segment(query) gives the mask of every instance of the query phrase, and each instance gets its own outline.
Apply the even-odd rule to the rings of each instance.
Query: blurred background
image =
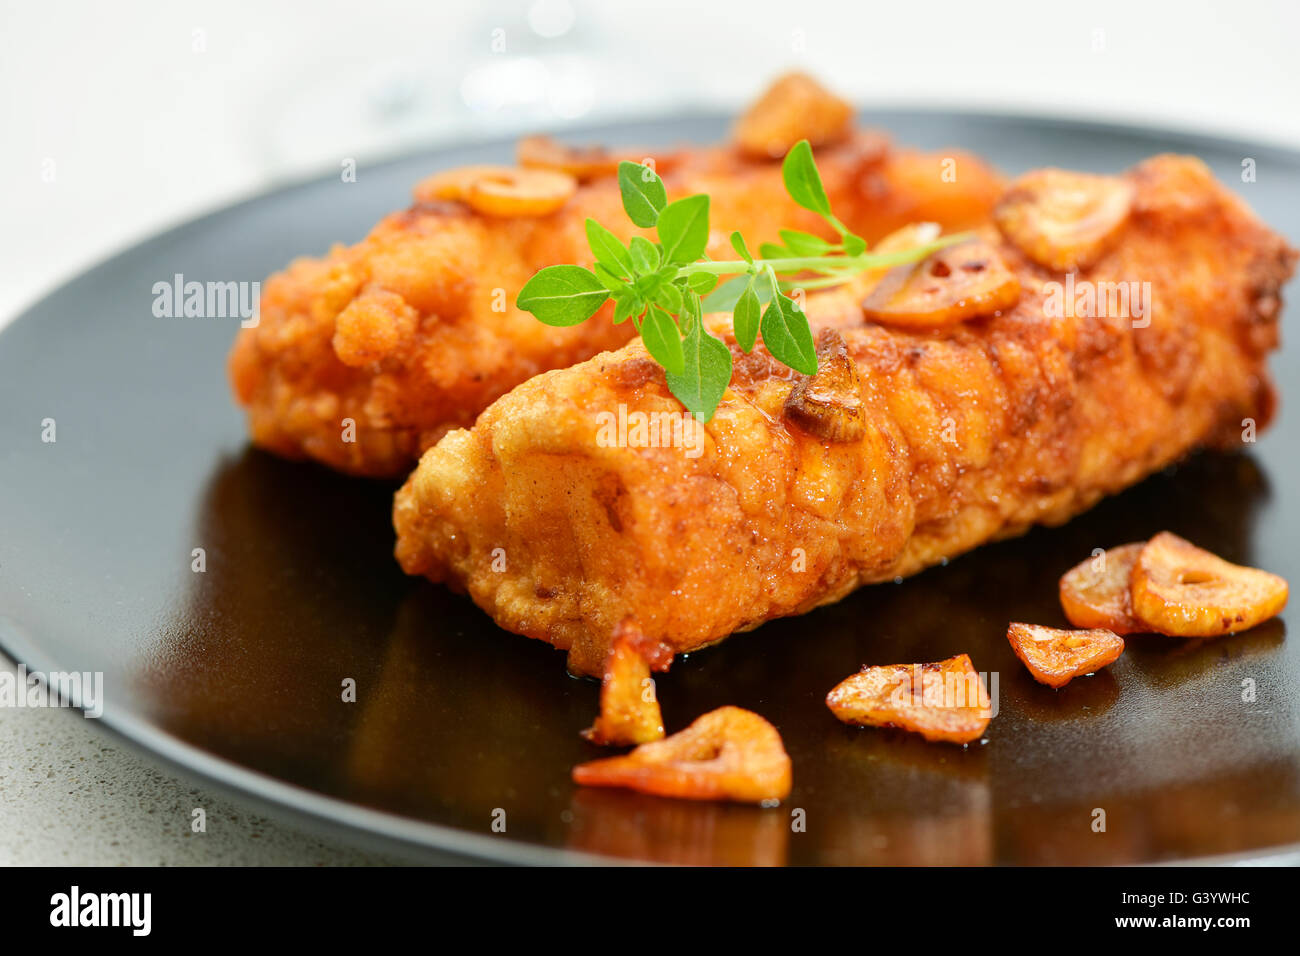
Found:
[[[1300,5],[1292,0],[1142,3],[1101,0],[1087,4],[854,2],[508,0],[336,3],[319,0],[123,0],[0,0],[0,211],[0,323],[78,270],[170,224],[286,181],[337,172],[345,159],[365,163],[449,139],[488,137],[666,111],[736,108],[779,71],[800,66],[864,105],[953,106],[1172,126],[1300,146],[1300,67],[1293,44],[1300,33]]]

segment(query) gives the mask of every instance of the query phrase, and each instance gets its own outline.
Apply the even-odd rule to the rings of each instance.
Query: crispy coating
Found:
[[[479,214],[468,203],[436,199],[426,190],[413,206],[386,218],[355,247],[336,246],[324,259],[301,258],[265,282],[258,326],[241,330],[228,364],[235,397],[247,411],[253,442],[286,457],[311,458],[352,474],[406,476],[421,452],[453,428],[469,426],[488,404],[540,371],[564,367],[625,343],[635,334],[631,324],[612,325],[610,306],[586,323],[570,328],[550,328],[514,306],[515,293],[539,268],[556,263],[590,263],[583,223],[591,216],[626,239],[637,232],[624,215],[616,181],[609,175],[589,175],[572,197],[551,215],[501,216]],[[872,241],[913,220],[932,220],[957,230],[986,219],[1002,190],[1001,178],[978,159],[961,153],[930,154],[896,150],[879,134],[858,132],[816,154],[834,209],[848,225]],[[738,228],[754,243],[775,239],[780,228],[799,228],[831,237],[818,217],[797,207],[784,192],[778,160],[749,158],[736,146],[675,150],[658,164],[671,198],[704,191],[711,196],[712,256],[731,258],[728,234]],[[956,182],[944,182],[943,159],[955,157],[961,172]],[[356,423],[345,434],[344,419]]]
[[[1022,296],[1011,311],[929,332],[863,324],[846,292],[808,296],[808,314],[817,325],[836,325],[859,372],[864,429],[854,441],[831,441],[810,432],[782,412],[800,377],[759,349],[747,357],[732,344],[736,375],[696,450],[640,440],[629,427],[623,442],[601,441],[600,416],[682,412],[639,342],[530,380],[488,408],[473,429],[453,431],[429,452],[395,499],[396,553],[404,569],[465,591],[502,627],[567,649],[573,672],[599,674],[613,627],[628,614],[679,653],[699,648],[767,621],[837,601],[861,585],[908,575],[994,539],[1020,534],[1035,524],[1058,524],[1197,448],[1239,438],[1243,417],[1265,425],[1274,403],[1264,358],[1276,346],[1280,291],[1296,255],[1193,159],[1164,155],[1125,173],[1136,194],[1132,214],[1112,249],[1076,280],[1151,282],[1150,321],[1053,312],[1046,306],[1062,276],[1032,262],[990,228],[985,234],[1018,277]],[[507,571],[492,571],[494,548],[506,550]]]

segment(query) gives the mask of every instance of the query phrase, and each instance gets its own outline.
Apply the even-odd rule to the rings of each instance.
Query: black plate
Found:
[[[107,693],[103,723],[144,747],[226,786],[430,855],[450,852],[500,860],[547,861],[593,854],[681,862],[768,863],[1119,863],[1294,852],[1300,840],[1300,653],[1281,620],[1213,642],[1137,637],[1114,668],[1056,692],[1032,682],[1003,638],[1008,619],[1062,623],[1055,597],[1057,575],[1092,550],[1170,528],[1228,557],[1300,579],[1300,497],[1291,489],[1300,449],[1295,415],[1286,413],[1249,456],[1198,456],[1059,528],[980,550],[899,585],[876,586],[803,618],[780,621],[679,662],[658,686],[670,730],[722,703],[754,708],[779,726],[795,765],[795,792],[779,810],[689,803],[573,787],[569,767],[598,753],[577,736],[596,711],[597,684],[566,677],[560,652],[499,630],[465,599],[401,574],[391,558],[390,485],[343,477],[250,450],[223,371],[237,319],[154,318],[152,285],[180,273],[190,280],[257,281],[295,256],[361,237],[384,212],[404,205],[413,182],[437,167],[509,160],[510,143],[434,152],[363,170],[355,184],[329,179],[284,189],[185,225],[98,266],[40,302],[0,336],[0,641],[33,670],[104,671]],[[1012,172],[1046,164],[1113,172],[1164,149],[1197,153],[1295,244],[1300,236],[1300,155],[1274,149],[1083,124],[966,115],[883,113],[864,118],[922,147],[961,144]],[[962,651],[999,678],[999,710],[984,744],[963,750],[892,732],[842,727],[821,704],[827,689],[862,664],[934,660]],[[726,130],[721,117],[613,126],[580,135],[613,143],[712,141]],[[1300,365],[1292,349],[1274,363],[1285,395]],[[207,572],[191,572],[191,550],[206,548]],[[345,678],[357,681],[358,703],[340,700]],[[1241,183],[1243,158],[1255,160],[1257,182]],[[56,420],[57,442],[41,441],[45,418]],[[1105,810],[1106,832],[1093,832],[1096,809]]]

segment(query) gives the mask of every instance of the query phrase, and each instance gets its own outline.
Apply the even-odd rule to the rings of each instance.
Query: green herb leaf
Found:
[[[727,312],[735,309],[743,292],[750,284],[753,277],[748,275],[734,277],[721,284],[704,299],[702,306],[704,312]],[[756,289],[761,304],[766,304],[771,294],[766,283]]]
[[[641,325],[642,340],[650,354],[665,369],[666,373],[679,375],[685,372],[685,364],[682,340],[678,329],[671,316],[656,305],[647,312]]]
[[[782,167],[783,179],[788,193],[795,202],[802,207],[825,216],[831,216],[830,204],[814,160],[810,144],[807,140],[801,140],[788,152]]]
[[[647,166],[623,160],[618,167],[618,181],[625,211],[634,224],[643,228],[649,228],[655,226],[661,212],[667,204],[666,191],[662,181],[654,171]]]
[[[830,243],[818,236],[805,232],[794,230],[780,230],[779,234],[786,247],[796,256],[821,256],[826,254],[833,248]]]
[[[667,383],[672,394],[702,423],[711,420],[731,379],[732,360],[730,351],[724,343],[708,333],[701,321],[695,321],[691,327],[684,342],[684,370],[680,373],[666,372]]]
[[[778,294],[769,304],[761,319],[761,329],[764,342],[771,354],[790,368],[808,375],[816,374],[817,361],[814,341],[805,314],[794,307],[794,303],[786,296]]]
[[[709,273],[692,273],[687,278],[687,283],[691,290],[701,295],[706,295],[713,291],[718,284],[719,280],[719,276]]]
[[[753,350],[757,339],[760,323],[760,304],[752,282],[745,288],[736,304],[733,315],[733,326],[737,341],[744,352],[748,354]]]
[[[585,225],[587,239],[597,263],[604,265],[613,273],[630,277],[632,270],[630,257],[627,250],[614,234],[593,219],[587,218]]]
[[[625,248],[615,235],[592,220],[586,221],[587,237],[596,261],[591,271],[575,265],[552,266],[539,271],[520,291],[517,304],[549,325],[572,326],[593,315],[612,295],[615,324],[632,319],[650,354],[665,368],[670,390],[701,422],[711,419],[731,379],[732,352],[704,326],[701,313],[731,311],[736,338],[743,351],[752,351],[760,334],[772,355],[796,371],[814,375],[818,365],[814,340],[806,315],[782,289],[820,288],[839,283],[862,271],[918,261],[936,249],[968,239],[968,234],[945,237],[912,249],[876,254],[834,216],[807,140],[789,150],[781,170],[789,196],[799,205],[820,214],[842,239],[838,246],[808,231],[780,230],[781,243],[763,243],[756,261],[738,231],[730,235],[731,244],[743,261],[697,265],[707,248],[709,198],[699,194],[668,205],[663,183],[650,167],[628,162],[620,163],[618,177],[625,209],[633,222],[645,229],[658,225],[658,245],[638,235]],[[719,284],[718,268],[746,272]],[[811,273],[810,279],[790,278]]]
[[[640,315],[644,308],[644,303],[633,293],[629,290],[626,294],[616,296],[613,324],[618,325],[632,317]]]
[[[598,262],[593,265],[593,272],[601,283],[611,292],[616,292],[628,285],[627,281],[616,275],[607,268],[602,263]]]
[[[657,227],[659,239],[664,251],[664,259],[668,262],[690,263],[699,259],[704,253],[709,237],[709,196],[700,194],[691,196],[672,202],[663,209],[658,218]]]
[[[751,265],[753,264],[753,258],[748,249],[744,239],[739,231],[733,231],[730,237],[731,244],[739,256]]]
[[[682,311],[683,301],[682,295],[678,288],[670,282],[663,282],[655,292],[654,301],[665,310],[671,314],[676,315]]]
[[[630,257],[637,273],[644,276],[657,272],[661,262],[659,251],[653,243],[641,236],[632,237],[630,245]]]
[[[702,308],[704,312],[724,312],[734,309],[741,295],[751,280],[751,276],[744,275],[734,277],[723,282],[703,299]]]
[[[679,322],[683,335],[688,335],[693,327],[702,321],[701,301],[698,294],[688,293],[683,296],[683,308],[679,316]]]
[[[560,327],[576,325],[591,317],[609,297],[610,292],[592,272],[575,265],[557,265],[544,268],[531,278],[520,291],[516,301],[519,308],[529,312],[545,324]]]

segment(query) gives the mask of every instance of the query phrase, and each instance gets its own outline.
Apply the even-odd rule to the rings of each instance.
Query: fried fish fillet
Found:
[[[821,366],[813,381],[790,370],[759,349],[744,356],[721,321],[735,361],[735,375],[694,456],[684,444],[600,440],[601,420],[681,411],[640,341],[526,382],[488,407],[472,429],[451,432],[426,454],[395,500],[396,554],[405,571],[463,590],[502,627],[567,649],[572,672],[598,674],[614,626],[627,616],[679,653],[697,649],[767,621],[839,600],[861,585],[906,576],[992,540],[1063,521],[1201,446],[1240,443],[1244,419],[1264,427],[1275,405],[1265,357],[1278,344],[1279,289],[1294,267],[1295,253],[1193,159],[1163,155],[1101,184],[1127,204],[1120,210],[1083,209],[1073,227],[1059,214],[1081,195],[1062,173],[1030,174],[1013,186],[980,236],[990,254],[977,261],[932,257],[910,273],[927,294],[951,268],[1013,275],[1020,288],[1015,305],[929,330],[872,323],[844,292],[808,296],[807,311],[819,334]],[[1104,293],[1118,283],[1149,283],[1145,316],[1088,307],[1082,289]],[[887,275],[864,298],[881,315],[888,314]],[[1036,261],[1067,253],[1079,259],[1071,276]]]
[[[549,215],[504,217],[476,213],[467,203],[425,199],[384,219],[365,240],[351,247],[336,246],[324,259],[301,258],[265,282],[258,326],[241,330],[228,363],[234,395],[247,412],[253,442],[284,457],[311,458],[348,473],[398,477],[407,475],[421,452],[453,428],[469,426],[488,404],[537,373],[566,366],[624,344],[635,335],[630,323],[614,327],[609,306],[596,319],[572,328],[550,328],[514,306],[515,293],[539,268],[556,263],[591,263],[583,226],[589,216],[627,239],[637,231],[623,213],[613,162],[595,163],[581,150],[571,156],[585,181],[559,210]],[[957,151],[932,154],[896,149],[881,134],[851,130],[851,110],[823,91],[810,90],[806,80],[797,85],[797,98],[767,103],[739,127],[736,144],[660,153],[658,166],[671,198],[702,192],[711,195],[712,255],[730,256],[729,233],[738,229],[753,242],[776,239],[779,228],[798,228],[828,236],[819,217],[796,207],[785,193],[778,160],[759,149],[767,140],[809,133],[825,141],[816,158],[840,219],[871,241],[909,222],[928,219],[957,230],[985,220],[1003,185],[999,176],[978,159]],[[533,139],[522,161],[543,164]]]

